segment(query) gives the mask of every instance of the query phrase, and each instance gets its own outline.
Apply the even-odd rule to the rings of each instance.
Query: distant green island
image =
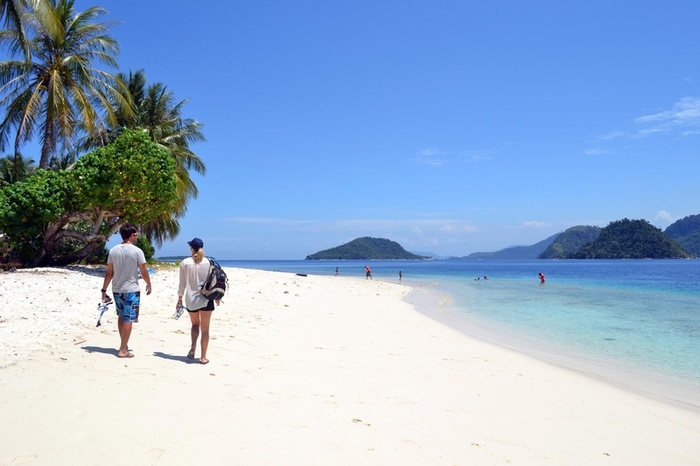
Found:
[[[382,238],[361,237],[340,246],[325,250],[320,251],[307,256],[305,260],[423,260],[430,259],[430,257],[413,254],[407,251],[397,242]]]
[[[691,215],[681,219],[668,226],[665,231],[666,235],[675,241],[682,247],[684,251],[694,257],[700,257],[700,214],[696,215]]]
[[[660,259],[700,257],[700,215],[691,215],[675,222],[668,227],[665,232],[642,219],[638,220],[625,219],[614,221],[604,228],[592,226],[575,226],[530,246],[515,246],[494,252],[477,252],[465,257],[450,257],[451,260],[508,259]]]
[[[667,236],[664,232],[643,220],[632,220],[625,219],[613,222],[606,227],[602,229],[597,239],[584,245],[577,251],[569,256],[573,258],[580,259],[637,259],[650,258],[654,259],[673,258],[686,258],[691,257],[677,242]]]

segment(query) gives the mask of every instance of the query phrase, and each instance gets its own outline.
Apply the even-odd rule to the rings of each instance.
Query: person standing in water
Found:
[[[540,283],[543,284],[545,283],[545,276],[541,271],[538,275],[540,280]]]

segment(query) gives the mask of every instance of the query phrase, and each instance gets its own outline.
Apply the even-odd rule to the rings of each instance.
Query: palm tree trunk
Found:
[[[53,147],[53,137],[52,124],[47,121],[43,141],[39,166],[40,169],[46,169],[48,166]]]

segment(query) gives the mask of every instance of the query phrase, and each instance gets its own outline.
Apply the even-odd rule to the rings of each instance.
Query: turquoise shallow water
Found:
[[[577,370],[652,396],[700,408],[700,260],[586,261],[536,261],[220,261],[226,266],[325,275],[333,275],[337,266],[340,275],[364,278],[364,265],[370,265],[374,278],[398,282],[398,271],[402,271],[403,283],[450,298],[436,312],[449,317],[448,322],[468,334],[493,343],[510,347],[539,358]],[[548,280],[540,285],[537,273],[542,271]]]

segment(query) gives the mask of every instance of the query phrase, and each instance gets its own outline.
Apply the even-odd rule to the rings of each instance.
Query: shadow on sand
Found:
[[[185,356],[175,355],[156,351],[152,354],[156,357],[173,361],[183,362],[189,364],[195,363],[199,363],[199,359],[190,359]],[[118,353],[118,349],[113,348],[109,348],[94,346],[84,346],[80,348],[89,353],[98,353],[105,354],[117,357]]]
[[[190,359],[185,356],[176,355],[163,353],[164,352],[154,352],[153,355],[157,357],[169,360],[183,362],[189,364],[196,363],[200,362],[196,359]]]
[[[111,355],[116,357],[118,353],[118,349],[114,348],[108,348],[93,346],[84,346],[80,348],[89,353],[99,353]]]

